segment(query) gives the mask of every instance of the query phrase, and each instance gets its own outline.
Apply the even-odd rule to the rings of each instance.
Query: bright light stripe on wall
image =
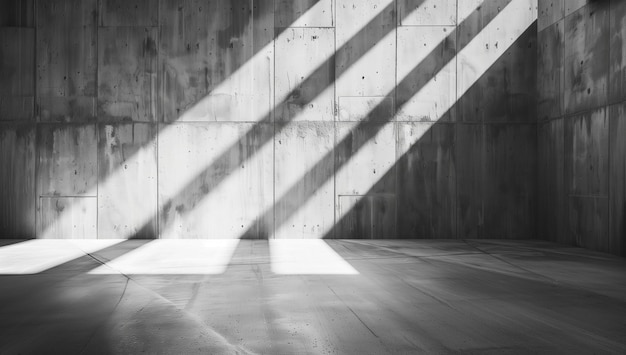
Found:
[[[241,168],[236,170],[210,191],[209,195],[204,197],[191,209],[182,213],[178,213],[169,221],[167,225],[161,224],[161,238],[173,239],[192,238],[238,238],[241,232],[249,229],[255,221],[261,211],[271,207],[273,200],[273,144],[265,144],[259,151],[243,163]],[[167,171],[161,175],[173,179],[177,175],[177,171]],[[197,231],[202,231],[199,235],[194,235]],[[266,221],[271,226],[273,221]],[[182,198],[189,199],[189,195]]]
[[[29,240],[19,243],[0,247],[0,275],[23,274],[35,274],[60,265],[81,257],[88,253],[93,253],[121,242],[121,240]]]
[[[532,8],[530,0],[513,0],[478,34],[457,54],[459,65],[465,65],[462,71],[470,71],[459,78],[458,98],[462,96],[519,37],[536,19],[536,9]],[[328,179],[319,190],[323,190],[332,187],[335,181],[346,181],[356,166],[362,165],[372,156],[367,154],[377,150],[376,145],[384,133],[384,129],[380,129],[376,134],[374,138],[369,141],[354,154],[348,162],[340,167],[335,173],[335,179]],[[354,194],[363,194],[371,189],[396,163],[395,159],[381,159],[377,164],[376,174],[363,175],[358,179],[352,179]],[[290,224],[316,213],[312,197],[304,204],[283,223],[277,227],[276,235],[283,234]],[[421,95],[428,97],[438,90],[439,83],[435,74],[432,79],[417,92],[413,96],[410,101],[419,100]],[[426,124],[422,133],[411,136],[412,140],[398,149],[396,158],[400,157],[429,130]],[[337,211],[335,221],[339,221],[359,201],[353,198],[350,205],[342,205],[341,211]],[[452,60],[439,72],[457,71],[457,60]],[[323,225],[325,229],[319,236],[326,235],[334,225]],[[443,113],[452,107],[457,103],[452,101],[449,106],[442,109]],[[282,191],[276,191],[277,200],[283,196]],[[399,80],[403,80],[410,71],[407,70],[404,76],[399,76]],[[340,141],[344,136],[338,136],[335,140]],[[486,43],[493,44],[485,47]],[[471,58],[475,61],[468,62]],[[498,46],[492,45],[498,42]]]
[[[272,272],[283,275],[353,275],[360,273],[355,269],[329,246],[325,241],[318,239],[303,239],[299,240],[291,239],[278,239],[274,240],[269,240]]]
[[[206,274],[220,274],[225,271],[239,242],[239,239],[207,240],[187,239],[185,240],[155,240],[129,252],[89,272],[89,274],[124,274],[128,275],[135,274],[157,275]]]
[[[457,55],[459,68],[463,67],[457,78],[458,97],[462,97],[475,82],[486,73],[489,68],[494,64],[537,19],[537,9],[535,1],[527,0],[513,0],[481,31],[475,35],[463,50]]]
[[[395,83],[393,72],[396,61],[395,53],[396,49],[396,29],[393,22],[394,18],[390,15],[394,11],[387,11],[394,8],[394,0],[380,0],[355,2],[353,11],[345,10],[337,12],[343,14],[342,21],[336,30],[337,50],[347,43],[352,42],[346,53],[360,52],[359,46],[363,46],[373,38],[378,38],[380,32],[389,31],[369,48],[367,48],[366,54],[349,60],[351,64],[344,69],[340,60],[341,56],[337,57],[336,61],[338,76],[335,83],[337,96],[370,96],[377,103],[385,97],[378,96],[393,90]],[[356,36],[368,36],[368,31],[374,31],[370,38],[354,37]],[[388,19],[392,23],[382,23],[380,19]],[[387,30],[385,26],[394,26],[394,30]],[[373,25],[369,22],[380,16]],[[417,11],[421,4],[414,9],[413,13]],[[347,13],[355,16],[346,16]],[[359,34],[363,30],[367,31]]]
[[[274,73],[270,58],[274,55],[274,41],[271,41],[212,91],[209,95],[191,107],[178,118],[177,122],[214,121],[205,117],[210,114],[215,114],[215,107],[219,106],[223,96],[235,93],[238,104],[233,106],[246,112],[230,112],[231,116],[248,117],[245,122],[256,122],[269,115],[273,107],[274,91],[272,86],[258,80],[254,75],[260,73],[269,73],[269,78],[274,78]],[[168,153],[170,168],[176,172],[166,184],[159,184],[163,189],[159,191],[159,202],[164,203],[176,195],[199,174],[239,140],[241,136],[225,137],[216,141],[211,150],[200,156],[191,164],[183,159],[175,159],[185,151],[178,151],[185,145],[177,144],[182,138],[178,133],[175,125],[170,125],[161,130],[158,136],[159,145],[169,147],[172,151]],[[119,210],[118,224],[126,227],[118,230],[118,234],[108,238],[128,238],[154,216],[150,200],[143,197],[153,193],[147,184],[133,190],[124,196],[108,199],[109,210]],[[66,209],[52,226],[44,226],[37,237],[43,239],[52,239],[71,234],[72,219],[82,215],[81,211],[90,210],[82,198],[79,202]],[[119,168],[89,191],[84,196],[98,196],[98,190],[105,191],[107,196],[116,196],[117,187],[125,183],[126,176],[122,175],[123,168]],[[126,161],[124,165],[134,167],[146,164],[146,160],[155,155],[154,150],[155,140],[146,144],[141,150]],[[308,19],[320,10],[314,6],[300,16]],[[330,58],[331,53],[326,57],[320,57],[318,61],[322,63]],[[284,31],[278,37],[289,35],[289,31]],[[309,75],[315,70],[316,66],[311,65]],[[331,85],[325,92],[333,89]],[[337,43],[338,48],[344,43]],[[159,204],[157,211],[163,206]]]
[[[330,17],[324,14],[329,12],[332,16],[334,12],[334,1],[330,0],[317,0],[313,6],[303,14],[299,15],[297,19],[289,27],[332,27],[336,19]],[[292,1],[294,2],[293,6],[295,7],[298,5],[297,1]],[[276,0],[274,4],[279,4]]]

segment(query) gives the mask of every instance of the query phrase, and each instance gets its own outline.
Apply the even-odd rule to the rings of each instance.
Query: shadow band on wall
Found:
[[[335,56],[333,55],[321,65],[283,100],[276,108],[272,110],[259,121],[234,144],[228,148],[213,161],[210,166],[205,169],[173,197],[163,201],[159,201],[159,211],[161,219],[179,205],[176,200],[182,199],[194,206],[201,198],[217,188],[231,174],[242,164],[253,156],[267,143],[271,142],[276,134],[289,122],[296,117],[292,115],[282,122],[276,122],[274,134],[267,131],[266,124],[271,124],[274,115],[287,109],[291,105],[305,106],[309,104],[328,87],[353,64],[381,39],[393,31],[394,27],[386,27],[381,31],[375,30],[386,16],[395,11],[393,2],[377,14],[372,20],[344,45],[340,47],[339,52],[348,48],[359,49],[358,55],[351,57],[349,62],[335,73]],[[158,216],[152,216],[132,237],[153,238],[154,230],[158,223]],[[258,238],[267,238],[273,226],[259,224],[256,233]],[[330,76],[331,79],[327,86],[313,90],[299,90],[303,87],[315,87],[314,82],[327,82]],[[197,187],[201,181],[210,181],[209,187],[203,186],[201,195],[197,193]],[[420,6],[424,1],[417,1],[404,13],[409,14]],[[244,156],[240,156],[241,146],[246,147]],[[236,163],[232,162],[234,155],[239,159]],[[221,175],[215,176],[214,171],[220,171]],[[188,201],[189,196],[193,196],[196,200]],[[282,33],[284,29],[278,31]],[[118,170],[111,175],[116,174]]]

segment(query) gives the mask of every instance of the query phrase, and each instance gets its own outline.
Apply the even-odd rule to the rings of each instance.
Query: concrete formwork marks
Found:
[[[77,122],[91,120],[95,120],[95,109],[97,73],[97,31],[96,24],[97,0],[50,0],[52,1],[37,1],[36,22],[37,27],[36,56],[37,93],[38,101],[37,113],[41,121]]]
[[[4,28],[0,27],[0,72],[0,121],[32,121],[34,118],[34,76],[35,54],[34,50],[35,42],[35,30],[31,28],[20,28],[14,27]]]
[[[1,125],[0,131],[0,183],[3,187],[0,191],[0,235],[15,238],[22,237],[26,238],[35,234],[35,136],[36,131],[34,125],[17,125],[13,126]]]

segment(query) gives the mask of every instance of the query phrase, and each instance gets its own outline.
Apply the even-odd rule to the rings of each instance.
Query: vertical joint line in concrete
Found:
[[[34,125],[34,159],[35,157],[34,166],[34,187],[35,191],[34,196],[35,202],[34,207],[34,239],[38,237],[39,232],[38,228],[39,224],[38,211],[39,207],[38,186],[38,163],[39,159],[37,145],[38,140],[39,116],[38,112],[37,67],[37,35],[38,31],[37,16],[37,0],[33,0],[33,16],[34,38],[34,42],[33,44],[34,48],[33,77],[34,75],[33,84],[33,105]]]
[[[398,196],[400,195],[399,186],[399,175],[397,167],[400,158],[399,153],[399,147],[400,127],[398,121],[393,119],[396,118],[398,99],[397,101],[398,73],[397,67],[398,65],[398,31],[400,27],[399,22],[401,17],[398,13],[398,1],[396,0],[394,3],[395,24],[394,22],[395,30],[395,44],[394,73],[394,83],[392,108],[392,124],[395,132],[395,148],[394,167],[391,168],[395,170],[395,202],[396,212],[394,217],[395,229],[395,237],[398,237],[399,221],[399,209]],[[372,215],[372,221],[374,220]]]
[[[273,132],[272,167],[273,172],[272,181],[272,205],[276,206],[276,132],[276,116],[275,112],[276,104],[275,90],[276,66],[275,64],[276,60],[276,21],[275,23],[276,18],[275,14],[276,5],[275,0],[272,3],[272,45],[273,49],[272,52],[273,60],[271,64],[273,77],[270,78],[270,82],[273,87],[270,93],[270,115],[270,119],[272,123]],[[276,239],[276,208],[272,212],[272,228],[271,233],[268,237],[268,239]]]
[[[101,7],[101,0],[98,0],[96,4],[96,13],[95,34],[95,40],[96,44],[95,49],[96,55],[95,68],[96,66],[95,81],[96,82],[95,89],[95,103],[96,105],[94,113],[96,117],[95,129],[96,139],[96,225],[95,227],[96,239],[99,239],[98,227],[99,225],[99,187],[100,183],[99,166],[99,160],[98,158],[99,154],[100,140],[98,118],[97,112],[98,110],[99,84],[99,32],[100,28],[99,24],[101,15],[100,11]]]
[[[154,239],[161,239],[162,237],[161,233],[160,214],[161,209],[160,204],[160,196],[159,191],[160,187],[159,180],[159,171],[160,129],[159,130],[160,124],[164,124],[164,129],[167,129],[164,112],[163,100],[160,100],[159,107],[159,116],[156,120],[155,135],[156,133],[155,148],[156,182],[156,219],[155,234]],[[163,75],[161,75],[163,63],[163,54],[159,49],[158,54],[157,83],[159,87],[158,89],[164,97],[165,92],[164,91]],[[158,48],[160,48],[161,32],[161,7],[163,0],[158,1],[157,15],[158,37]]]
[[[455,165],[458,160],[458,122],[459,118],[457,114],[458,111],[457,106],[460,99],[458,91],[459,69],[458,61],[459,33],[459,23],[458,8],[459,0],[456,1],[455,16],[455,25],[454,29],[455,35],[455,65],[454,63],[455,71],[455,101],[452,109],[456,112],[449,112],[454,119],[453,124],[453,143],[455,158]],[[458,181],[458,167],[455,166],[455,173],[454,181],[455,189],[455,208],[454,215],[455,225],[454,232],[456,238],[459,238],[459,204]]]
[[[333,128],[332,132],[333,136],[333,151],[337,146],[338,112],[337,81],[336,61],[337,55],[337,19],[336,17],[337,11],[333,11],[332,17],[334,29],[333,30],[333,52],[332,56],[333,62],[333,66],[332,70],[334,74],[332,85],[333,85]],[[336,157],[333,153],[332,169],[333,173],[332,180],[333,178],[333,227],[328,230],[334,235],[328,236],[331,239],[336,239],[336,235],[339,229],[337,227],[338,219],[338,210],[339,202],[336,185],[337,185],[336,176],[337,174]],[[336,5],[336,1],[332,1],[331,8]]]
[[[608,136],[607,157],[608,161],[607,168],[607,190],[608,197],[606,200],[606,209],[608,215],[606,219],[606,229],[608,233],[606,240],[606,250],[610,252],[611,244],[611,222],[612,218],[611,209],[611,179],[611,167],[612,163],[611,158],[611,84],[610,79],[607,79],[606,91],[607,103],[605,113],[607,122]],[[611,75],[611,7],[612,1],[609,1],[609,8],[608,12],[609,20],[609,29],[607,39],[607,47],[609,52],[606,58],[606,66],[608,77]],[[565,33],[565,27],[562,32]]]

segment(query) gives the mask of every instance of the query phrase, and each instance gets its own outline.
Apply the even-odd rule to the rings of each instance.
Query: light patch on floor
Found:
[[[239,242],[237,239],[221,239],[217,240],[155,240],[99,267],[89,272],[89,274],[143,274],[157,275],[184,274],[188,275],[195,274],[220,274],[225,271]]]
[[[81,257],[88,253],[92,253],[105,248],[110,247],[121,242],[121,240],[109,239],[111,240],[47,240],[39,239],[37,240],[30,240],[15,244],[0,247],[0,274],[6,275],[19,274],[36,274],[68,262]]]
[[[277,239],[269,241],[271,261],[271,269],[275,274],[296,275],[310,275],[314,274],[323,275],[351,275],[358,274],[358,271],[354,268],[330,247],[325,241],[316,239],[304,239],[300,240],[286,239],[283,240]]]

